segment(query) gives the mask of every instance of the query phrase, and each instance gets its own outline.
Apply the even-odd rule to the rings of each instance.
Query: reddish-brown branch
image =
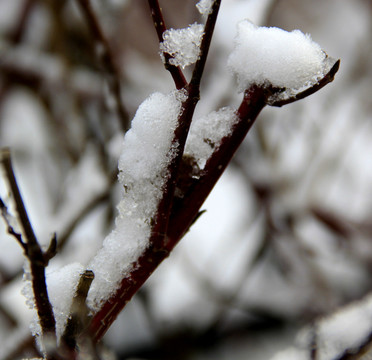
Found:
[[[171,250],[183,235],[185,234],[195,218],[198,214],[200,208],[227,166],[241,143],[252,126],[258,115],[265,105],[266,97],[264,90],[255,86],[244,93],[244,98],[239,108],[236,113],[239,119],[235,125],[231,134],[227,137],[223,138],[219,147],[208,160],[198,181],[193,184],[184,195],[183,199],[176,202],[172,210],[168,232],[168,250]]]
[[[208,17],[205,25],[204,32],[202,40],[200,47],[199,59],[197,61],[195,65],[190,83],[191,86],[199,87],[200,83],[204,70],[214,30],[221,2],[221,0],[215,0],[212,5],[211,11]]]
[[[194,187],[190,188],[183,201],[174,202],[171,211],[169,225],[165,239],[162,237],[165,241],[162,248],[150,246],[139,259],[129,277],[123,279],[120,287],[93,318],[89,330],[90,334],[97,341],[102,337],[122,309],[164,259],[168,256],[170,252],[187,231],[193,220],[197,215],[200,207],[212,189],[234,154],[239,145],[251,127],[257,116],[265,104],[264,92],[257,87],[246,92],[244,99],[236,114],[240,120],[234,129],[232,135],[224,139],[220,147],[206,164],[205,173]]]

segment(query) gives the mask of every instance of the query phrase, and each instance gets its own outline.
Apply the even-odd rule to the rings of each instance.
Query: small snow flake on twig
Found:
[[[163,52],[171,55],[169,62],[171,65],[185,67],[194,63],[198,60],[199,56],[201,40],[204,32],[204,26],[200,24],[194,23],[186,28],[178,29],[169,29],[163,33],[163,42],[160,43],[160,49],[163,62],[166,62]]]
[[[206,16],[208,16],[211,11],[212,6],[213,2],[213,0],[200,0],[196,5],[197,8],[201,15]]]

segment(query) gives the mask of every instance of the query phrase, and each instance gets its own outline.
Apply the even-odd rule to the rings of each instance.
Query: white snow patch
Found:
[[[196,5],[197,8],[201,15],[202,14],[204,16],[208,16],[211,11],[211,8],[214,0],[200,0]]]
[[[308,360],[309,358],[309,353],[310,352],[305,349],[300,349],[292,347],[285,350],[280,351],[271,358],[271,360]]]
[[[48,271],[48,267],[47,269],[46,278],[49,300],[52,306],[54,315],[56,322],[56,333],[58,341],[63,334],[70,311],[71,304],[74,297],[81,274],[85,271],[85,267],[79,263],[72,263],[61,268]],[[43,344],[41,343],[39,338],[42,333],[38,317],[36,312],[35,303],[31,280],[31,275],[28,260],[25,264],[24,281],[24,286],[21,293],[25,296],[28,307],[33,310],[33,317],[30,323],[30,329],[33,335],[37,337],[41,348],[43,348]]]
[[[81,275],[85,271],[85,267],[79,263],[72,263],[56,270],[46,273],[49,299],[52,305],[54,315],[56,322],[56,329],[57,341],[62,336],[67,323],[67,320],[70,314],[70,309]]]
[[[177,126],[177,120],[181,110],[181,105],[187,94],[183,91],[175,91],[167,95],[159,93],[154,93],[140,105],[132,122],[132,126],[125,136],[121,156],[119,160],[119,180],[124,189],[122,200],[118,206],[119,214],[116,220],[116,228],[104,239],[103,246],[87,267],[94,272],[95,277],[88,295],[88,304],[94,310],[98,310],[101,304],[113,294],[124,277],[128,276],[134,264],[147,247],[151,229],[151,222],[156,214],[157,206],[162,196],[162,191],[168,176],[168,167],[177,152],[177,144],[173,144],[174,132]]]
[[[323,317],[310,326],[305,327],[297,334],[294,346],[280,352],[270,359],[273,360],[281,360],[296,359],[301,360],[309,357],[309,353],[314,339],[316,340],[317,356],[318,360],[330,360],[338,358],[343,354],[346,349],[351,351],[356,350],[361,346],[368,337],[372,326],[372,295],[370,294],[364,298],[341,308],[331,315]]]
[[[160,45],[161,56],[164,63],[165,59],[163,53],[167,53],[173,57],[169,61],[170,65],[185,67],[194,63],[198,60],[200,49],[201,40],[204,32],[204,26],[200,24],[194,23],[186,28],[178,29],[170,29],[164,32],[163,37],[163,41]]]
[[[309,34],[304,34],[298,30],[290,32],[274,27],[258,27],[246,19],[238,23],[238,31],[235,41],[235,48],[228,60],[228,65],[231,71],[236,75],[238,82],[239,90],[243,91],[254,84],[259,85],[269,85],[280,88],[287,88],[298,91],[314,84],[328,73],[334,61],[328,58],[326,54],[317,43],[313,42]]]
[[[234,110],[229,107],[224,107],[192,122],[186,143],[185,154],[193,157],[197,161],[198,165],[201,169],[205,166],[206,162],[213,152],[218,149],[222,138],[229,135],[231,133],[233,125],[237,122],[237,117]]]
[[[334,314],[321,320],[318,326],[318,346],[320,351],[319,358],[321,360],[325,360],[337,358],[346,349],[358,348],[367,338],[369,336],[372,325],[372,296],[370,295],[363,299],[350,304]]]

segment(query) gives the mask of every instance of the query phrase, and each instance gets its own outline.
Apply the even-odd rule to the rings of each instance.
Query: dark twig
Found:
[[[1,198],[0,199],[0,207],[1,215],[3,218],[7,226],[7,232],[16,239],[25,252],[27,248],[27,245],[23,242],[22,235],[14,230],[14,229],[9,220],[10,213],[9,212],[6,205],[5,204]]]
[[[212,7],[207,19],[204,30],[204,33],[200,47],[199,58],[195,64],[195,65],[190,83],[190,86],[194,86],[199,88],[206,62],[214,30],[221,2],[221,0],[215,0],[212,5]]]
[[[90,0],[76,0],[85,18],[93,38],[99,47],[98,55],[103,66],[108,76],[108,83],[111,91],[116,101],[116,106],[122,130],[125,131],[129,128],[129,116],[121,97],[121,89],[120,80],[121,76],[114,59],[114,56],[110,45],[101,27],[91,4]]]
[[[163,41],[163,34],[167,29],[165,23],[160,6],[158,0],[148,0],[149,5],[156,32],[158,37],[159,43]],[[164,53],[165,64],[165,68],[169,71],[174,81],[176,88],[179,89],[183,88],[188,84],[180,68],[169,63],[171,56],[170,54]]]
[[[44,254],[37,240],[26,211],[14,173],[9,150],[4,148],[0,153],[0,162],[3,166],[5,171],[5,175],[9,183],[10,188],[15,204],[16,209],[23,235],[27,239],[24,241],[15,235],[17,241],[21,243],[26,255],[30,262],[31,273],[32,277],[32,285],[36,307],[40,322],[41,327],[44,335],[55,338],[55,320],[51,304],[50,303],[47,290],[45,274],[45,266],[46,266]]]
[[[172,210],[168,232],[168,239],[169,247],[172,248],[187,231],[190,226],[197,215],[201,206],[220,177],[253,124],[258,115],[265,105],[265,94],[263,89],[257,87],[253,87],[245,92],[243,101],[236,113],[240,120],[236,122],[234,127],[230,136],[222,139],[220,145],[208,160],[198,181],[193,183],[185,193],[183,198],[174,203]]]
[[[366,355],[371,353],[372,345],[372,332],[368,334],[368,335],[360,345],[356,347],[350,348],[345,349],[343,352],[336,360],[357,360],[362,359]],[[365,358],[369,358],[370,357],[365,357]]]
[[[19,20],[9,36],[10,40],[15,44],[19,43],[24,35],[27,24],[27,21],[30,15],[35,4],[35,0],[26,0],[21,10]]]
[[[70,314],[64,333],[62,337],[63,346],[66,346],[72,353],[75,351],[78,341],[77,337],[86,327],[88,320],[88,309],[86,303],[86,298],[92,282],[94,278],[94,273],[90,270],[86,270],[81,276],[71,307]]]
[[[317,341],[318,335],[318,327],[316,323],[313,323],[311,327],[311,331],[310,347],[310,360],[317,360],[318,358],[318,345]]]

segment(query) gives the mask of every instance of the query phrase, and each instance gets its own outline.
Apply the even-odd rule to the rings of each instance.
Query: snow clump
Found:
[[[199,57],[201,40],[204,32],[204,26],[200,24],[194,23],[186,28],[178,29],[170,29],[165,31],[163,35],[163,42],[160,43],[160,49],[163,62],[166,62],[163,53],[171,54],[172,58],[169,61],[170,65],[179,66],[183,68],[196,62]]]
[[[211,11],[212,5],[214,0],[200,0],[196,5],[197,8],[201,15],[206,16],[208,16]]]
[[[217,150],[222,139],[230,134],[231,134],[233,126],[238,120],[234,110],[229,107],[224,107],[192,122],[189,134],[188,135],[185,150],[185,154],[193,157],[196,161],[200,169],[203,169],[208,159],[212,154],[213,152]]]
[[[59,342],[64,332],[70,312],[71,305],[77,289],[81,274],[85,272],[85,267],[81,264],[76,262],[57,269],[53,269],[47,268],[46,277],[47,287],[49,299],[53,309],[53,313],[56,321],[56,329],[57,341]],[[29,261],[26,261],[24,268],[24,285],[22,292],[26,299],[26,303],[34,312],[30,325],[31,332],[37,339],[38,344],[41,350],[45,351],[44,345],[40,338],[42,331],[38,315],[37,317],[36,307],[31,280],[32,278]]]
[[[57,341],[59,341],[64,332],[70,312],[71,305],[76,292],[80,277],[85,272],[85,268],[82,264],[76,263],[72,263],[53,271],[47,272],[47,285],[49,298],[53,308],[53,311],[56,322],[56,329]]]
[[[238,81],[239,91],[243,91],[254,84],[262,86],[269,85],[280,88],[288,88],[300,91],[314,84],[328,73],[334,62],[329,61],[326,54],[317,43],[313,42],[309,34],[304,34],[298,30],[290,32],[274,27],[258,27],[246,19],[238,23],[238,31],[235,40],[235,47],[228,60],[228,66],[232,72],[236,75]]]
[[[132,122],[132,128],[125,134],[119,165],[119,180],[124,190],[122,199],[118,206],[119,214],[116,220],[115,228],[105,239],[102,247],[87,267],[94,272],[95,276],[87,298],[88,305],[93,311],[98,311],[104,301],[108,300],[115,292],[120,285],[120,281],[129,275],[135,263],[147,248],[151,232],[151,225],[156,214],[157,207],[162,197],[163,189],[169,175],[168,170],[169,165],[177,153],[177,145],[173,140],[178,118],[182,107],[182,103],[186,98],[186,91],[180,90],[168,94],[154,93],[140,105]]]

